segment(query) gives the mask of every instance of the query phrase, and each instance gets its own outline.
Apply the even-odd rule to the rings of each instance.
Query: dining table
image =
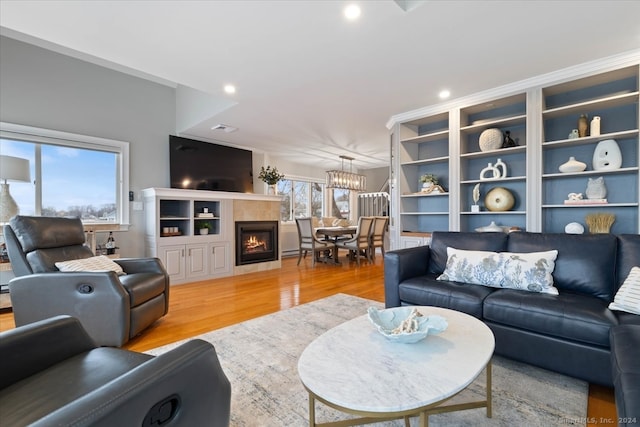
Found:
[[[347,236],[352,237],[357,231],[357,226],[333,226],[329,227],[319,227],[315,229],[316,236],[323,236],[324,240],[335,242],[342,237]]]
[[[352,237],[357,231],[357,226],[330,226],[328,227],[319,227],[314,229],[317,237],[321,237],[324,240],[335,244],[341,237]],[[333,260],[331,256],[327,256],[327,261],[331,261],[336,264],[341,264],[337,257]]]

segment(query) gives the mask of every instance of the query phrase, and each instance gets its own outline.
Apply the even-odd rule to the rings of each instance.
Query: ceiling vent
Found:
[[[210,129],[215,130],[221,130],[227,133],[230,133],[235,131],[239,129],[238,128],[223,124],[219,124],[214,126]]]

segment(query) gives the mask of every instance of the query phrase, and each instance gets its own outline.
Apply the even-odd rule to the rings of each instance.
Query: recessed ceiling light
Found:
[[[233,94],[236,92],[236,88],[234,85],[228,84],[224,86],[224,91],[228,94]]]
[[[355,4],[350,4],[352,5],[348,5],[344,10],[344,13],[345,17],[349,20],[354,20],[358,19],[361,13],[361,10],[359,6]]]
[[[439,94],[440,99],[446,99],[450,97],[450,91],[448,90],[442,90]]]

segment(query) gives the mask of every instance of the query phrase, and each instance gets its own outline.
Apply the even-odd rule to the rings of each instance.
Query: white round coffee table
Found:
[[[484,323],[469,315],[456,311],[434,307],[415,307],[424,315],[438,314],[448,321],[448,327],[442,334],[430,336],[420,342],[412,344],[391,343],[373,328],[366,314],[346,322],[326,332],[311,343],[303,352],[298,362],[299,377],[309,394],[309,418],[311,426],[317,426],[315,418],[315,400],[346,413],[357,415],[363,418],[332,422],[332,426],[346,426],[400,418],[420,415],[420,426],[428,426],[428,414],[483,407],[487,407],[487,417],[491,417],[491,363],[495,342],[492,332]],[[441,404],[464,389],[475,380],[486,366],[486,400],[445,406]]]

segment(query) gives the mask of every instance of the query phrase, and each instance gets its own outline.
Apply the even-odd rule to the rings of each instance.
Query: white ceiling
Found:
[[[353,166],[362,169],[385,166],[389,158],[387,122],[393,115],[439,103],[438,91],[448,87],[453,99],[585,62],[640,48],[640,1],[405,1],[377,0],[348,2],[323,0],[273,1],[1,1],[0,8],[1,34],[33,42],[40,40],[58,45],[55,49],[104,64],[123,67],[173,85],[185,86],[206,93],[219,108],[212,108],[210,118],[181,133],[186,136],[216,140],[271,153],[295,162],[339,166],[339,154],[355,157]],[[349,3],[359,3],[363,12],[357,23],[344,20],[341,10]],[[239,128],[238,132],[211,131],[211,127],[220,123]],[[238,86],[236,95],[226,95],[221,88],[229,82]],[[418,6],[404,11],[397,3]]]

